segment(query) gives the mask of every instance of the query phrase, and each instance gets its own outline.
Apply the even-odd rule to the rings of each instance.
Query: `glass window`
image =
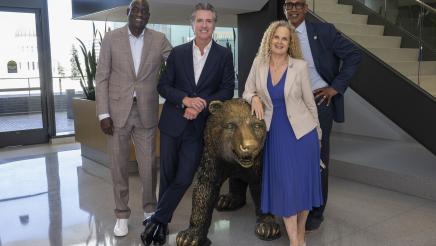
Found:
[[[83,57],[78,38],[82,41],[88,50],[92,48],[93,30],[93,22],[97,31],[104,35],[105,27],[112,30],[121,24],[110,22],[96,22],[80,20],[72,20],[71,0],[48,0],[50,31],[51,54],[52,60],[53,89],[55,106],[55,113],[56,129],[57,135],[74,134],[74,117],[72,109],[72,98],[76,97],[80,98],[84,97],[82,88],[79,81],[80,75],[73,54],[77,54],[83,71],[85,70]],[[95,40],[96,46],[96,52],[98,58],[99,44],[99,34]]]
[[[37,48],[37,38],[34,32],[26,32],[36,29],[35,14],[31,13],[0,11],[0,23],[10,23],[2,26],[2,44],[0,47],[0,62],[1,66],[0,75],[0,133],[5,134],[19,131],[38,130],[43,128],[43,117],[42,113],[41,100],[39,70],[31,69],[30,61],[34,61],[38,59],[38,53],[30,54],[21,48],[27,45],[33,45]],[[6,139],[2,138],[3,143],[0,146],[6,146],[8,141],[6,136]],[[25,66],[27,61],[27,70],[21,70],[21,63]],[[23,32],[30,35],[22,35]]]

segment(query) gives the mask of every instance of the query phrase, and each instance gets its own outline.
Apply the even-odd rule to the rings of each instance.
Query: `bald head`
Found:
[[[129,5],[129,9],[131,8],[134,3],[143,4],[147,5],[148,7],[149,5],[149,4],[147,0],[132,0]]]

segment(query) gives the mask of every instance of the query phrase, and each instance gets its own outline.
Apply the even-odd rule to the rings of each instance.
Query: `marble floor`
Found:
[[[141,245],[139,235],[143,228],[141,224],[143,216],[140,207],[138,176],[131,177],[131,202],[132,214],[129,226],[130,234],[122,238],[115,238],[112,232],[114,220],[113,211],[113,200],[109,169],[81,157],[79,144],[74,144],[41,145],[26,147],[0,149],[0,246],[78,245]],[[436,246],[436,202],[333,177],[330,180],[330,193],[328,205],[325,214],[325,221],[318,231],[307,234],[307,246],[325,245],[338,246],[398,246]],[[289,245],[286,236],[271,242],[260,241],[253,234],[255,220],[253,208],[253,204],[249,203],[239,211],[228,213],[215,212],[209,233],[209,237],[214,245],[250,246],[265,245]],[[176,233],[188,226],[191,203],[191,190],[184,198],[176,211],[170,226],[170,233],[167,245],[174,245]]]

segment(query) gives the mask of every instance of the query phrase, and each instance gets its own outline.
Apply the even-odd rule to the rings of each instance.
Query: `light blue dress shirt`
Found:
[[[312,91],[314,91],[317,89],[329,86],[327,82],[323,80],[323,79],[319,74],[316,69],[313,58],[310,46],[309,39],[306,28],[305,21],[303,21],[296,29],[297,34],[299,38],[300,44],[300,46],[302,50],[304,60],[308,63],[309,76],[311,81]]]

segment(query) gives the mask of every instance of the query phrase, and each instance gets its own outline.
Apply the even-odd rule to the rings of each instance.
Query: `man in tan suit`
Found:
[[[150,15],[148,2],[144,0],[133,0],[127,10],[128,22],[126,26],[107,33],[102,43],[96,77],[96,93],[97,111],[102,131],[108,136],[108,147],[111,163],[111,169],[115,202],[115,213],[117,220],[114,229],[114,236],[125,236],[128,232],[128,221],[131,211],[128,205],[129,195],[128,170],[127,165],[129,150],[129,142],[131,138],[134,143],[142,187],[142,203],[145,217],[154,212],[156,205],[155,137],[158,118],[159,97],[156,89],[158,80],[157,79],[161,64],[169,55],[171,48],[170,44],[163,34],[146,28]]]

